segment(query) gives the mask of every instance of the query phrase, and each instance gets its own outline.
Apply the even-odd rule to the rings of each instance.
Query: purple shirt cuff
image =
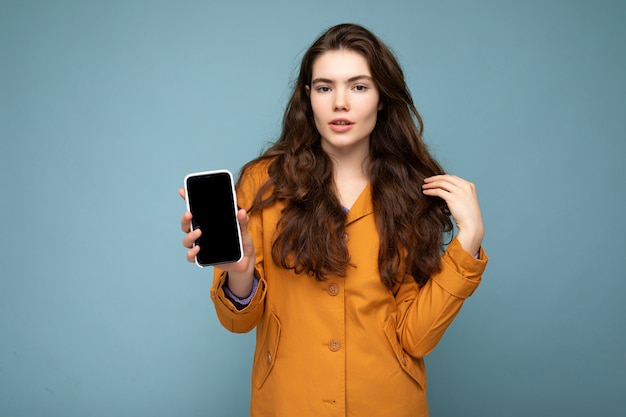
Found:
[[[228,276],[225,283],[223,287],[224,292],[226,296],[235,306],[239,310],[243,309],[250,303],[256,292],[259,281],[255,275],[253,278],[253,284],[251,292],[249,296],[243,299],[238,297],[232,293],[228,287]]]

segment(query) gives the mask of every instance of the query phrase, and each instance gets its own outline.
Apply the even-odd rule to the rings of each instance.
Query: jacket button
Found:
[[[271,364],[271,361],[272,357],[270,352],[267,352],[266,356],[268,364]]]
[[[350,241],[349,240],[349,237],[348,233],[344,233],[343,237],[346,242]]]
[[[337,284],[333,283],[329,285],[327,291],[329,295],[334,296],[338,295],[339,293],[339,287]]]
[[[402,364],[405,366],[407,366],[408,362],[407,358],[405,358],[407,357],[403,355],[402,358]]]
[[[337,352],[340,349],[341,345],[339,340],[337,339],[331,339],[328,345],[330,350],[333,352]]]

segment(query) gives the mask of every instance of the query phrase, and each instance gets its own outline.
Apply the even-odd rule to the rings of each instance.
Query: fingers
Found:
[[[185,234],[182,240],[182,244],[185,248],[189,249],[186,255],[188,262],[195,263],[195,258],[201,248],[198,246],[194,246],[195,241],[199,239],[202,233],[200,229],[191,230],[191,223],[192,215],[189,211],[185,212],[181,218],[181,229]],[[184,192],[181,194],[184,195]]]
[[[181,226],[181,230],[185,233],[189,233],[191,231],[191,227],[192,215],[189,211],[186,211],[181,218],[180,222]]]
[[[476,188],[474,184],[461,178],[450,175],[441,175],[427,178],[426,178],[422,187],[423,194],[427,196],[438,197],[444,200],[452,211],[454,205],[461,204],[461,202],[468,203],[477,200]]]
[[[182,244],[184,247],[189,249],[186,255],[188,262],[195,263],[195,256],[199,253],[200,247],[194,244],[200,237],[202,233],[200,229],[196,229],[189,232],[189,226],[187,226],[187,231],[185,235],[182,240]],[[187,212],[183,217],[183,220],[187,214],[191,214]]]
[[[475,194],[475,186],[474,184],[459,177],[451,175],[438,175],[436,176],[426,178],[422,187],[425,195],[435,195],[444,198],[448,192],[449,193],[461,192],[471,194]]]
[[[185,190],[183,188],[179,188],[178,191],[179,194],[182,199],[185,199]]]
[[[462,206],[478,206],[478,199],[475,185],[474,184],[459,177],[451,175],[439,175],[431,177],[425,179],[422,188],[424,195],[442,198],[447,204],[454,216],[454,211],[464,209]]]
[[[199,252],[200,248],[199,246],[193,246],[192,248],[187,251],[187,261],[191,263],[193,263],[195,262],[195,258]]]
[[[194,243],[199,239],[202,234],[200,229],[191,230],[191,219],[192,217],[190,212],[185,212],[181,219],[181,229],[185,234],[182,240],[182,244],[185,248],[189,249],[186,255],[188,262],[195,263],[195,258],[201,248],[198,246],[194,246]]]
[[[182,244],[184,247],[189,249],[193,247],[195,242],[199,239],[202,234],[201,230],[200,229],[197,229],[185,234],[182,241]]]

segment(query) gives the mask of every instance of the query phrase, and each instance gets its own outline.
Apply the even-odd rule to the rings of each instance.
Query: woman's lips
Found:
[[[334,119],[336,120],[332,120],[329,124],[331,130],[338,133],[346,132],[352,128],[353,124],[352,122],[346,119]]]

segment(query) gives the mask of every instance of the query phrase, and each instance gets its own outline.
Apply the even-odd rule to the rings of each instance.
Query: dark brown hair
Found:
[[[323,52],[344,49],[355,51],[365,57],[380,96],[382,107],[370,139],[369,172],[374,210],[380,239],[378,263],[381,280],[389,288],[393,288],[402,277],[397,276],[401,265],[405,265],[420,286],[426,283],[434,271],[438,271],[444,236],[453,229],[447,206],[441,199],[424,196],[421,189],[424,178],[445,172],[430,154],[422,138],[423,124],[404,79],[404,74],[392,52],[370,31],[359,25],[341,24],[329,29],[316,40],[303,56],[298,77],[284,115],[281,135],[277,141],[258,158],[243,167],[241,178],[245,178],[246,170],[261,161],[270,160],[268,181],[260,190],[250,210],[251,214],[281,200],[288,202],[280,218],[272,250],[273,261],[282,267],[311,275],[320,280],[333,276],[345,276],[350,260],[344,236],[346,214],[336,196],[332,162],[322,149],[320,135],[315,126],[311,104],[305,88],[311,83],[313,63]]]

